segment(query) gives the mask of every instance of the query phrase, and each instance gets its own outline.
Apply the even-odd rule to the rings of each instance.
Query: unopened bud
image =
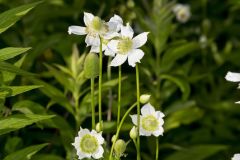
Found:
[[[127,144],[124,140],[120,139],[118,139],[115,144],[114,147],[114,152],[116,157],[120,158],[124,153],[126,149]]]
[[[144,94],[140,96],[140,102],[143,104],[148,103],[150,99],[151,95],[147,94]]]
[[[130,133],[129,134],[132,139],[136,139],[138,135],[138,132],[136,127],[134,126],[130,131]]]
[[[113,142],[117,140],[116,137],[117,139],[116,135],[113,135],[111,139],[112,143]]]
[[[101,123],[97,123],[96,126],[96,130],[97,132],[101,132],[102,130],[102,128]]]
[[[99,59],[97,55],[98,54],[93,53],[89,53],[86,57],[84,63],[84,74],[86,78],[94,78],[99,75]]]

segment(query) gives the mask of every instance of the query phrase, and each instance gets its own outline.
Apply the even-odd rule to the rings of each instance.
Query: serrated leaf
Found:
[[[13,9],[8,10],[4,12],[1,14],[0,15],[0,33],[4,32],[6,30],[14,24],[23,16],[26,14],[37,5],[42,2],[35,2],[37,3],[32,3],[20,6]]]
[[[188,149],[181,150],[176,152],[172,154],[164,160],[203,160],[215,154],[220,151],[227,149],[227,146],[223,145],[198,145],[200,146],[195,146],[191,147]]]
[[[52,118],[55,115],[46,115],[28,114],[24,114],[26,115],[20,114],[16,114],[18,115],[15,115],[0,119],[0,135],[8,133],[12,131],[14,131],[24,127],[40,121]]]
[[[7,48],[1,49],[0,52],[0,61],[2,61],[10,59],[23,53],[24,53],[30,49],[32,48],[27,47],[29,48],[19,48],[13,47],[9,47]]]
[[[30,160],[33,155],[37,153],[37,152],[49,144],[44,143],[46,144],[44,144],[36,145],[25,148],[11,154],[5,157],[4,160]]]
[[[184,77],[179,75],[173,75],[175,76],[171,75],[164,74],[159,76],[163,79],[166,79],[171,81],[177,85],[180,89],[183,94],[182,98],[184,99],[182,100],[186,100],[189,96],[190,92],[190,85]]]
[[[35,85],[31,85],[27,86],[14,86],[0,87],[0,98],[11,97],[11,96],[15,96],[22,93],[38,88],[42,87],[43,86]]]

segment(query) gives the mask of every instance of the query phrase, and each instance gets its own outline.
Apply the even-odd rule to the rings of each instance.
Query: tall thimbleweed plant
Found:
[[[164,114],[159,111],[155,111],[155,108],[149,103],[150,95],[146,95],[140,96],[140,89],[139,66],[140,61],[144,56],[145,53],[140,49],[147,41],[148,32],[144,32],[135,36],[133,29],[128,22],[125,26],[122,19],[119,15],[115,15],[107,22],[101,19],[101,18],[90,13],[84,12],[84,18],[85,27],[79,26],[71,26],[67,29],[69,34],[86,35],[85,41],[88,47],[91,47],[90,52],[86,57],[84,65],[84,70],[86,78],[90,79],[91,82],[92,130],[79,128],[80,130],[73,144],[77,152],[78,159],[89,158],[99,159],[104,157],[104,141],[102,134],[104,134],[102,112],[102,85],[103,51],[106,56],[114,57],[109,64],[109,67],[118,67],[118,89],[117,112],[117,126],[115,135],[112,138],[112,144],[110,148],[109,160],[115,159],[119,159],[124,155],[128,142],[123,141],[125,140],[119,138],[121,128],[125,120],[129,115],[132,110],[136,107],[137,109],[137,114],[131,115],[133,126],[130,132],[130,137],[133,141],[136,147],[137,155],[136,154],[137,160],[141,160],[140,149],[140,136],[150,136],[152,135],[156,137],[163,135],[163,127],[164,119],[163,121]],[[122,117],[121,116],[122,74],[121,65],[128,60],[129,66],[134,67],[136,71],[136,102],[126,111]],[[98,117],[99,117],[97,125],[95,121],[95,103],[94,96],[95,94],[94,89],[95,87],[94,80],[98,75]],[[156,159],[158,159],[158,139],[156,140]],[[141,108],[140,103],[146,104]]]

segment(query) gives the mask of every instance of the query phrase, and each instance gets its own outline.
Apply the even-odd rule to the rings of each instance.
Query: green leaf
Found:
[[[188,149],[184,149],[176,152],[172,154],[164,160],[203,160],[215,154],[220,151],[227,149],[227,146],[221,145],[201,145],[197,146],[194,146]]]
[[[185,56],[195,50],[199,48],[199,47],[198,43],[194,42],[190,42],[192,43],[187,43],[179,46],[173,47],[172,47],[165,52],[162,58],[161,65],[160,69],[161,68],[164,71],[166,71],[170,69],[174,64],[177,60]]]
[[[20,75],[33,76],[36,74],[30,73],[28,72],[18,68],[18,67],[15,66],[11,64],[6,62],[0,61],[0,69],[1,71],[5,71],[13,73]]]
[[[26,115],[20,114],[16,114],[18,115],[15,115],[0,119],[0,135],[8,133],[12,131],[14,131],[24,127],[40,121],[52,118],[55,115],[46,115],[28,114],[24,114]]]
[[[162,79],[166,79],[171,81],[177,85],[180,89],[183,94],[182,96],[183,100],[185,100],[189,97],[190,91],[190,85],[187,81],[187,79],[182,76],[178,75],[173,75],[175,76],[164,74],[160,76]]]
[[[36,156],[35,154],[31,160],[65,160],[63,158],[56,155],[50,154],[37,154]]]
[[[49,144],[44,143],[46,144],[35,145],[22,149],[9,155],[4,158],[4,160],[30,160],[33,155],[37,153],[37,152]]]
[[[3,71],[2,70],[3,80],[5,85],[7,85],[11,84],[11,82],[15,79],[16,75],[17,74],[9,72]],[[24,61],[26,56],[24,55],[23,57],[18,60],[18,61],[14,63],[14,67],[15,66],[19,68],[21,67]]]
[[[32,48],[21,48],[9,47],[7,48],[1,49],[0,52],[0,61],[2,61],[10,59],[23,53],[29,50],[30,49]]]
[[[203,115],[204,114],[202,110],[196,107],[189,107],[182,109],[171,114],[170,114],[166,117],[164,126],[165,132],[169,131],[170,130],[178,127],[183,124],[186,125],[187,125],[201,118]]]
[[[35,85],[31,85],[27,86],[14,86],[0,87],[0,98],[11,97],[11,96],[15,96],[22,93],[38,88],[42,87],[43,86]]]
[[[0,33],[4,32],[6,30],[11,26],[15,24],[20,18],[26,14],[37,5],[42,2],[35,2],[37,3],[32,3],[25,5],[20,6],[13,9],[9,10],[6,11],[1,14],[0,15]]]

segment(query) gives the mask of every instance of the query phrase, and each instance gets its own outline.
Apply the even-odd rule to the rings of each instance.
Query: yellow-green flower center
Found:
[[[107,32],[108,28],[106,24],[98,17],[96,17],[98,16],[94,17],[89,26],[87,26],[87,31],[91,34],[102,34]]]
[[[143,117],[141,121],[142,121],[142,128],[146,130],[147,131],[156,131],[158,128],[159,123],[157,119],[157,118],[152,115],[148,115],[148,116]]]
[[[93,153],[97,150],[98,146],[98,142],[96,138],[93,136],[89,134],[87,134],[83,136],[80,142],[80,148],[83,152],[88,153]]]
[[[121,39],[120,39],[118,44],[117,47],[119,54],[127,54],[132,48],[133,43],[131,39],[127,37],[125,39],[125,37]]]

